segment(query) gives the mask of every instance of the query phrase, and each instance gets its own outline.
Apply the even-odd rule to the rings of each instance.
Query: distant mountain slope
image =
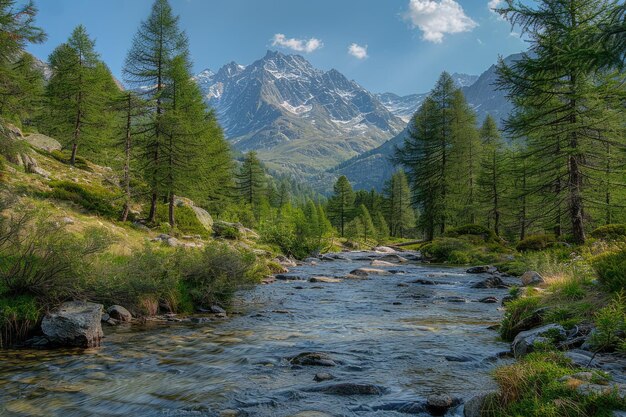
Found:
[[[288,172],[300,177],[319,173],[351,157],[376,147],[402,130],[406,123],[389,111],[378,98],[334,69],[326,72],[315,68],[304,58],[298,55],[287,55],[269,50],[265,57],[247,66],[231,63],[224,66],[216,74],[207,69],[195,77],[209,103],[215,110],[228,138],[237,150],[243,151],[256,150],[267,166],[280,172]]]
[[[403,131],[380,146],[348,160],[328,171],[335,175],[346,175],[356,189],[369,189],[374,188],[380,190],[385,182],[396,169],[389,160],[393,153],[395,148],[403,145],[407,132],[406,127]],[[507,116],[513,108],[503,91],[496,90],[495,83],[497,79],[496,66],[492,65],[489,69],[479,76],[472,84],[462,87],[464,94],[477,113],[477,120],[480,125],[487,114],[491,114],[499,122]],[[408,105],[402,110],[405,114],[410,111],[409,104],[416,106],[411,114],[418,109],[427,94],[399,97],[395,104],[403,101]],[[506,57],[505,62],[510,64],[522,55],[517,54]],[[386,94],[379,95],[384,103],[389,103],[385,98],[391,97]],[[420,101],[416,101],[419,95]]]

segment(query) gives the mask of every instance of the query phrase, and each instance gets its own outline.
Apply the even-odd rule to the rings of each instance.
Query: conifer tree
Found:
[[[608,0],[541,0],[532,5],[516,0],[506,0],[505,6],[499,10],[502,16],[521,27],[530,40],[530,50],[509,67],[502,62],[499,66],[500,86],[505,89],[516,107],[516,112],[505,122],[506,129],[515,139],[529,138],[528,152],[539,157],[537,169],[541,170],[541,166],[555,164],[562,167],[566,174],[562,185],[564,192],[570,231],[575,243],[583,243],[586,238],[585,227],[590,215],[589,202],[592,197],[591,191],[603,181],[598,175],[598,166],[604,162],[594,154],[596,149],[604,149],[607,141],[618,147],[624,147],[623,137],[609,137],[604,130],[605,124],[604,111],[606,107],[617,108],[623,105],[616,99],[624,90],[624,74],[614,70],[611,76],[598,77],[597,70],[589,66],[584,59],[584,51],[597,50],[599,46],[593,35],[610,21],[616,2]],[[556,155],[545,151],[558,146],[560,152]]]
[[[143,138],[143,152],[145,177],[151,189],[151,202],[148,220],[154,223],[162,176],[162,168],[161,164],[166,162],[162,157],[161,152],[166,140],[163,121],[166,105],[163,95],[168,74],[171,70],[172,63],[175,57],[188,56],[188,41],[186,35],[179,28],[179,18],[174,15],[168,0],[155,0],[148,18],[140,24],[125,62],[124,71],[125,79],[129,86],[142,92],[142,97],[148,104],[150,117],[145,121],[145,134]]]
[[[237,187],[239,195],[245,203],[254,208],[260,204],[266,192],[266,173],[260,161],[257,156],[256,152],[250,151],[245,156],[236,178],[237,182]]]
[[[63,143],[71,148],[70,164],[75,165],[77,153],[80,145],[97,146],[94,142],[102,138],[102,129],[103,123],[106,119],[111,91],[112,77],[109,71],[100,60],[94,48],[95,44],[89,37],[84,27],[80,24],[72,33],[68,41],[55,49],[49,59],[52,75],[46,90],[47,107],[46,128],[51,134],[59,138]]]
[[[489,115],[485,120],[480,131],[480,136],[482,141],[483,151],[478,182],[480,189],[480,193],[487,208],[488,225],[493,219],[493,229],[498,236],[501,232],[502,216],[504,193],[504,162],[504,145],[499,131],[494,119]]]
[[[355,194],[349,181],[346,176],[341,176],[334,185],[333,190],[334,192],[328,203],[328,214],[332,224],[339,230],[341,238],[345,236],[346,226],[353,216],[355,198]]]
[[[364,243],[370,239],[376,236],[377,231],[375,227],[371,216],[369,211],[365,205],[361,204],[358,209],[358,216],[361,226],[362,226],[361,231]]]
[[[400,170],[393,175],[391,179],[387,182],[384,192],[385,192],[387,202],[386,207],[389,233],[393,236],[402,238],[406,237],[409,230],[415,227],[415,217],[413,208],[411,205],[411,195],[410,190],[406,176],[403,171]]]

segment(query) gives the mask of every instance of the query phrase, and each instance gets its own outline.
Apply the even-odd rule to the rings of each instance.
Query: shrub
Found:
[[[5,348],[24,341],[38,321],[41,314],[41,310],[39,305],[34,297],[25,295],[6,297],[0,296],[0,348]]]
[[[494,232],[483,226],[474,224],[469,224],[448,230],[445,234],[446,237],[450,237],[471,236],[477,236],[481,238],[483,242],[488,242],[497,240],[497,237]]]
[[[463,240],[456,238],[449,238],[445,237],[435,239],[434,241],[422,247],[422,253],[427,257],[439,262],[449,261],[453,253],[457,253],[453,256],[457,259],[461,257],[461,253],[471,250],[471,245]]]
[[[230,303],[236,291],[259,281],[267,272],[265,268],[257,263],[257,257],[251,252],[240,252],[223,244],[208,245],[203,252],[198,253],[183,266],[183,282],[194,304],[198,306],[208,307],[215,303],[226,305]]]
[[[593,259],[592,264],[598,276],[600,282],[609,290],[615,292],[626,290],[626,249],[622,249],[621,251],[608,253],[600,255]]]
[[[612,410],[623,408],[625,402],[614,395],[609,394],[587,395],[578,392],[575,385],[570,385],[560,379],[565,376],[582,371],[572,365],[571,361],[558,352],[537,352],[530,354],[514,364],[497,369],[494,376],[500,388],[498,395],[491,397],[483,411],[483,415],[491,417],[515,417],[519,416],[538,417],[585,417],[589,416],[608,417],[613,415]],[[607,381],[603,376],[596,375],[594,379]]]
[[[603,226],[599,227],[591,233],[592,237],[600,239],[609,240],[621,240],[626,238],[626,224],[610,224]]]
[[[242,235],[238,226],[238,225],[221,221],[216,221],[213,226],[214,234],[216,237],[220,237],[225,239],[238,240],[242,238]]]
[[[198,219],[194,211],[191,207],[183,205],[175,206],[175,227],[181,232],[187,234],[196,234],[208,238],[209,232]],[[160,204],[157,206],[156,221],[157,224],[166,224],[169,228],[169,206],[166,204]],[[161,230],[169,234],[169,229],[168,231]]]
[[[48,154],[53,158],[60,162],[65,164],[69,164],[71,159],[71,153],[67,151],[54,150]],[[87,171],[92,171],[85,159],[79,156],[76,156],[75,161],[74,167]]]
[[[600,351],[612,350],[616,348],[620,348],[626,340],[623,333],[626,332],[626,296],[619,293],[611,303],[597,312],[594,317],[595,329],[591,336],[591,343],[595,350]]]
[[[93,213],[111,218],[117,218],[121,209],[119,205],[120,201],[120,195],[100,186],[79,184],[71,181],[51,181],[49,185],[52,187],[52,191],[48,193],[48,196],[57,199],[70,201]]]
[[[540,303],[539,297],[525,297],[513,300],[506,304],[506,311],[500,327],[500,336],[506,341],[512,341],[519,332],[524,331],[541,324],[542,317],[537,313]]]
[[[516,249],[521,252],[532,251],[538,251],[546,249],[555,245],[557,241],[554,235],[545,234],[543,235],[537,235],[529,236],[517,244]]]

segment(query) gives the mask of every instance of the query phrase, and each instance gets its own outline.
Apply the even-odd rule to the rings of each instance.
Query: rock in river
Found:
[[[436,416],[442,416],[446,414],[449,409],[460,404],[462,400],[458,398],[454,398],[446,394],[432,394],[427,399],[426,407],[430,414]]]
[[[385,392],[384,388],[376,385],[360,383],[339,383],[337,384],[327,385],[310,389],[310,391],[333,395],[344,396],[367,395],[381,395]]]
[[[315,283],[339,283],[343,281],[340,279],[328,277],[318,276],[314,276],[316,277],[311,277],[308,282]]]
[[[317,352],[305,352],[293,357],[289,358],[289,362],[294,365],[309,366],[324,366],[329,367],[338,365],[328,354]]]
[[[130,322],[132,319],[132,314],[125,308],[121,306],[117,305],[113,305],[107,309],[107,314],[112,318],[118,321],[123,322]]]
[[[41,328],[44,335],[51,345],[57,347],[75,347],[88,348],[100,346],[103,335],[101,324],[101,319],[103,312],[103,306],[99,304],[77,301],[63,303],[58,309],[52,311],[45,316],[42,321]]]
[[[321,373],[317,373],[314,377],[314,381],[319,382],[321,382],[335,379],[335,378],[332,374],[323,372]]]
[[[509,287],[503,282],[501,278],[494,276],[493,276],[472,285],[472,288],[479,289],[505,288]]]
[[[384,270],[371,268],[359,268],[350,272],[350,275],[360,276],[379,275],[390,275],[393,273],[392,272]]]

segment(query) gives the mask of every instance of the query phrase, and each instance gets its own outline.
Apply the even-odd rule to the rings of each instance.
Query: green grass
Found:
[[[0,348],[5,348],[14,344],[23,342],[39,319],[41,314],[41,308],[34,297],[29,295],[7,296],[0,295]]]
[[[44,197],[52,198],[60,200],[64,200],[72,202],[80,206],[84,209],[92,213],[110,218],[114,218],[118,217],[121,211],[121,203],[120,194],[113,192],[102,186],[81,184],[70,181],[52,181],[48,184],[53,190],[44,194]]]

